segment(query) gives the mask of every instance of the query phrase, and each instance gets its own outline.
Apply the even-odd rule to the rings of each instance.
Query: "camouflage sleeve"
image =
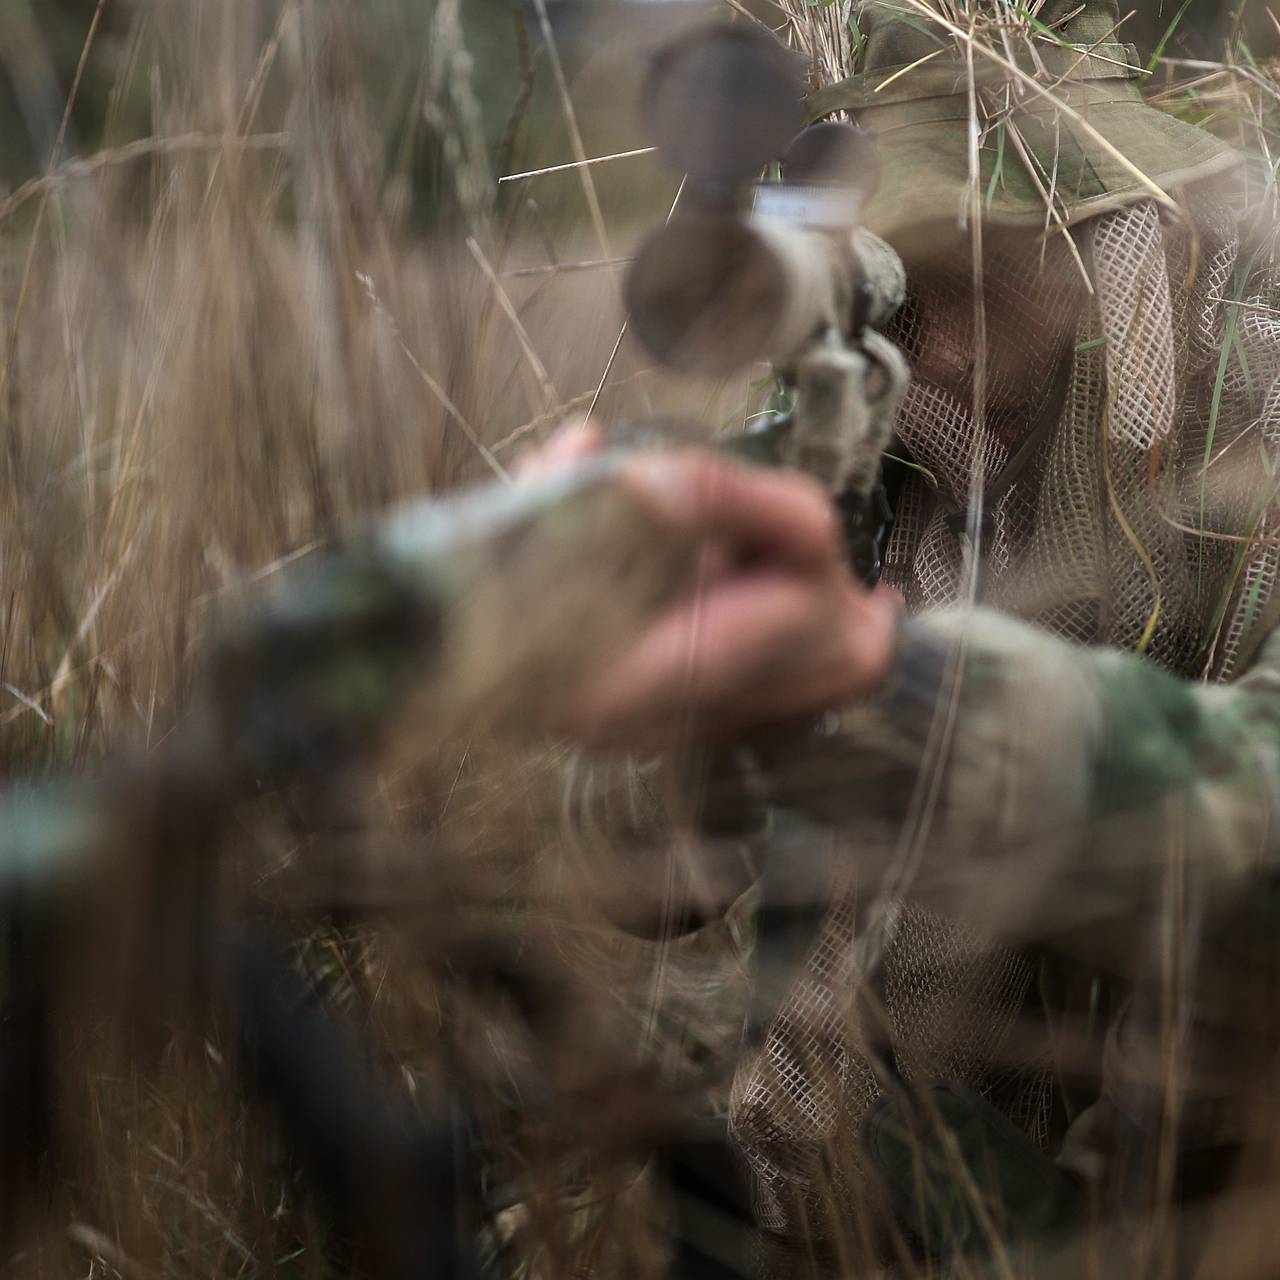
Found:
[[[904,622],[895,669],[880,697],[828,716],[817,726],[755,744],[775,801],[852,830],[890,822],[896,837],[871,874],[887,878],[892,892],[918,897],[1005,936],[1058,944],[1094,963],[1125,972],[1141,932],[1159,918],[1158,905],[1191,886],[1207,901],[1239,893],[1274,865],[1276,837],[1271,820],[1280,787],[1280,633],[1270,640],[1247,676],[1229,688],[1180,681],[1135,655],[1076,647],[993,611],[927,615]]]

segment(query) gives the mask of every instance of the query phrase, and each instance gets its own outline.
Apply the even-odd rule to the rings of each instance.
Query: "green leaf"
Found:
[[[901,23],[932,40],[941,47],[947,47],[947,42],[942,33],[928,27],[906,14],[899,13],[895,15],[894,20]]]
[[[996,157],[986,194],[986,209],[990,210],[997,185],[1003,183],[1004,158],[1006,129],[1003,122],[996,124],[997,136],[997,144]]]
[[[919,473],[931,489],[937,490],[939,486],[936,475],[923,465],[897,455],[887,452],[883,456],[900,464],[908,469]]]
[[[861,61],[864,44],[864,38],[854,14],[850,12],[847,21],[854,43],[854,63],[856,67]]]
[[[1185,0],[1166,29],[1147,64],[1146,71],[1151,74],[1155,69],[1163,55],[1165,47],[1183,18],[1192,1],[1193,0]]]
[[[1261,593],[1265,580],[1264,575],[1259,575],[1253,584],[1246,602],[1246,607],[1243,622],[1243,633],[1247,633],[1252,627],[1256,614]]]
[[[1073,47],[1061,36],[1043,23],[1027,10],[1021,6],[1015,5],[1013,11],[1038,33],[1044,35],[1055,43],[1065,48]]]
[[[1266,442],[1259,432],[1258,443],[1258,449],[1260,464],[1264,473],[1269,481],[1274,481],[1277,473],[1276,463],[1271,452],[1268,448]]]
[[[1257,408],[1257,399],[1256,388],[1251,375],[1247,356],[1238,328],[1233,335],[1233,348],[1244,378],[1247,393],[1252,407]]]

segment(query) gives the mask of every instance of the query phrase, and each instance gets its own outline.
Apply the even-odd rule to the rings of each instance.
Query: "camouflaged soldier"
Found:
[[[903,254],[911,295],[893,330],[914,371],[897,427],[904,457],[885,572],[913,613],[851,579],[826,494],[802,477],[734,466],[696,451],[640,456],[457,509],[407,511],[222,643],[210,702],[194,720],[233,781],[320,770],[360,752],[436,654],[425,722],[436,733],[483,715],[550,722],[583,740],[644,747],[688,736],[735,740],[774,816],[767,844],[794,853],[836,838],[838,886],[802,975],[734,1086],[731,1127],[758,1178],[758,1217],[796,1270],[984,1254],[999,1265],[1007,1242],[1053,1240],[1035,1275],[1082,1272],[1072,1244],[1095,1185],[1109,1230],[1155,1221],[1168,1202],[1211,1194],[1239,1170],[1255,1115],[1269,1115],[1277,1034],[1273,808],[1280,799],[1280,641],[1271,638],[1277,569],[1272,454],[1280,397],[1280,291],[1238,156],[1206,134],[1143,106],[1111,4],[1047,0],[1026,30],[1010,19],[972,63],[949,29],[878,3],[864,6],[864,71],[815,95],[813,114],[847,110],[880,133],[884,178],[867,220]],[[662,525],[710,543],[697,596],[670,597],[689,577],[688,537],[657,553]],[[623,650],[613,666],[548,709],[544,690],[567,687],[599,647]],[[964,210],[981,214],[981,305],[974,296],[973,229],[956,230]],[[24,831],[10,820],[5,867],[23,870]],[[981,172],[968,173],[969,121],[978,112]],[[557,446],[561,463],[593,448],[589,431]],[[611,588],[636,606],[613,615],[598,603]],[[68,847],[94,844],[93,832],[70,831]],[[784,879],[804,860],[773,858]],[[1131,1252],[1109,1254],[1130,1275]]]
[[[663,667],[651,635],[577,720],[586,736],[649,742],[653,707],[685,697],[705,738],[747,725],[759,786],[777,813],[801,814],[839,832],[847,872],[801,978],[735,1086],[731,1126],[757,1176],[760,1224],[797,1248],[785,1269],[874,1258],[998,1253],[998,1239],[1053,1235],[1064,1275],[1084,1265],[1064,1244],[1094,1187],[1113,1230],[1151,1223],[1170,1202],[1209,1196],[1239,1172],[1257,1109],[1272,1101],[1280,956],[1271,938],[1277,845],[1271,815],[1280,787],[1280,641],[1268,642],[1277,562],[1272,455],[1280,404],[1280,302],[1268,223],[1240,155],[1211,135],[1143,103],[1138,51],[1118,38],[1115,5],[1049,0],[1029,26],[1009,17],[980,50],[912,5],[864,4],[862,71],[810,99],[814,118],[843,110],[878,133],[884,176],[866,219],[905,259],[909,298],[889,332],[908,355],[914,376],[897,424],[904,457],[885,575],[911,609],[886,659],[872,596],[849,590],[830,616],[858,659],[841,680],[826,642],[806,651],[800,627],[730,681],[707,675],[756,637],[749,623],[688,642],[694,657]],[[718,621],[734,577],[713,583],[702,616]],[[823,675],[807,688],[796,674],[808,653]],[[979,171],[970,173],[969,129],[976,119]]]

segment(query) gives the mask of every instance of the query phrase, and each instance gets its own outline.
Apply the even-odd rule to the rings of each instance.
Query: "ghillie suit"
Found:
[[[837,825],[851,865],[800,979],[756,1055],[738,1072],[731,1126],[758,1177],[760,1224],[786,1244],[780,1274],[870,1264],[873,1257],[998,1253],[1021,1233],[1066,1226],[1065,1204],[1090,1183],[1110,1210],[1151,1222],[1173,1198],[1217,1190],[1237,1160],[1279,1031],[1266,997],[1279,967],[1265,924],[1277,848],[1266,824],[1276,785],[1276,645],[1258,651],[1275,618],[1274,440],[1280,408],[1280,283],[1246,172],[1217,139],[1141,103],[1136,49],[1115,39],[1115,6],[1048,3],[1018,37],[993,27],[978,50],[916,6],[864,5],[862,73],[813,95],[813,115],[843,110],[876,133],[886,173],[866,220],[904,256],[909,300],[888,333],[906,351],[914,375],[896,429],[910,468],[901,481],[884,573],[917,613],[972,602],[1002,612],[930,613],[908,624],[889,691],[795,736],[763,735],[755,750],[775,803]],[[966,1166],[965,1123],[990,1124],[988,1102],[1016,1127],[994,1176]],[[895,1122],[931,1153],[908,1155],[884,1135]],[[969,120],[982,130],[978,173],[969,174]],[[886,1245],[877,1217],[907,1228]],[[1056,1185],[1051,1157],[1074,1172]]]

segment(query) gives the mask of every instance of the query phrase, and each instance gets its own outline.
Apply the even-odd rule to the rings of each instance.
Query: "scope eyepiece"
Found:
[[[754,24],[716,21],[663,46],[654,57],[642,93],[642,111],[662,157],[673,170],[714,187],[750,184],[767,163],[779,157],[804,123],[803,107],[804,83],[801,60]]]
[[[865,203],[875,191],[880,181],[881,163],[875,137],[871,131],[847,123],[823,122],[809,126],[793,138],[782,157],[782,178],[788,183],[831,185],[855,191],[860,202]]]
[[[772,220],[730,218],[694,212],[677,216],[649,236],[629,269],[624,293],[633,332],[650,353],[667,366],[722,377],[757,360],[786,360],[833,315],[833,264],[826,239]]]

